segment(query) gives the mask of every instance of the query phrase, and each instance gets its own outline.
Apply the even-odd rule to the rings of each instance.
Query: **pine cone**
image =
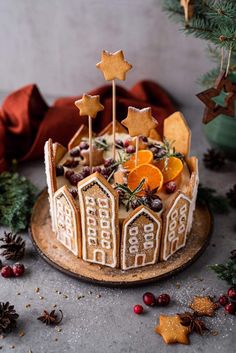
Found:
[[[16,326],[16,320],[17,320],[19,316],[14,309],[14,306],[9,304],[9,302],[3,303],[5,302],[0,302],[0,334],[4,333],[8,333],[12,331]]]
[[[226,195],[229,200],[231,207],[236,208],[236,183],[226,194]]]
[[[206,153],[203,156],[203,162],[206,168],[214,170],[218,170],[219,169],[225,165],[225,158],[223,153],[214,149],[208,149]]]
[[[25,250],[25,241],[23,241],[22,237],[15,234],[4,232],[4,237],[0,239],[0,241],[4,244],[0,245],[0,249],[4,249],[1,254],[3,256],[8,260],[16,260],[20,259],[24,256]]]

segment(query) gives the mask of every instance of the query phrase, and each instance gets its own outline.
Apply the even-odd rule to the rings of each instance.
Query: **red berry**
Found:
[[[113,158],[107,158],[109,159],[105,159],[104,162],[104,167],[106,168],[112,166],[115,162]]]
[[[125,152],[126,150],[126,153],[131,154],[133,154],[135,151],[135,147],[131,145],[130,145],[126,148]]]
[[[71,150],[70,151],[70,155],[73,157],[79,157],[80,155],[80,149],[77,145],[77,147],[75,147]]]
[[[176,190],[176,188],[177,186],[175,181],[169,181],[169,182],[165,184],[165,189],[167,194],[170,194],[175,192]]]
[[[143,298],[143,302],[148,306],[154,306],[156,305],[156,301],[155,297],[152,293],[148,292],[146,292],[145,294],[144,292]]]
[[[143,306],[139,304],[135,305],[133,309],[134,313],[140,315],[138,314],[143,314],[144,310]]]
[[[13,266],[13,272],[15,277],[19,277],[23,275],[25,271],[25,268],[23,264],[19,263],[15,263]]]
[[[101,173],[101,167],[97,166],[96,166],[92,168],[92,173],[99,172],[97,173]]]
[[[71,184],[71,185],[76,186],[77,186],[78,182],[84,179],[83,178],[83,177],[81,173],[75,174],[77,173],[75,173],[71,175],[69,179],[69,180]]]
[[[130,139],[128,139],[124,141],[123,144],[125,148],[131,145],[132,144],[132,140]]]
[[[78,193],[76,189],[70,189],[69,191],[74,199],[76,199],[76,198],[78,195]]]
[[[7,278],[12,277],[14,275],[13,270],[10,266],[4,266],[3,268],[2,266],[1,273],[2,277]]]
[[[71,175],[75,174],[74,173],[74,171],[68,170],[65,172],[65,175],[66,179],[70,179]]]
[[[231,303],[227,304],[224,308],[225,312],[229,314],[234,315],[236,312],[236,305],[234,303]]]
[[[158,296],[157,299],[157,305],[160,306],[167,306],[170,302],[170,296],[167,294],[162,294]]]
[[[83,177],[84,178],[88,177],[90,174],[90,168],[87,166],[83,168],[81,173]]]
[[[230,288],[229,289],[227,293],[228,297],[233,300],[236,300],[236,288],[232,287]]]
[[[79,144],[80,150],[84,150],[89,148],[89,144],[86,142],[83,141]]]
[[[218,300],[220,304],[221,305],[225,307],[229,302],[229,300],[227,296],[226,295],[222,295],[218,298],[220,299]]]
[[[152,211],[156,212],[160,212],[162,210],[163,206],[163,204],[160,198],[157,198],[153,200],[150,203],[150,207]]]
[[[56,176],[63,176],[64,174],[64,167],[61,165],[60,165],[56,167]]]

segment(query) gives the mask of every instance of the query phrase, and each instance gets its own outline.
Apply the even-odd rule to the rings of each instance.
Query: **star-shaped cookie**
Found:
[[[80,115],[83,116],[89,116],[93,118],[95,118],[98,112],[103,110],[104,108],[104,106],[100,103],[100,99],[99,95],[91,96],[92,95],[83,94],[83,97],[75,102],[76,107],[80,110]]]
[[[155,327],[155,332],[162,336],[163,339],[166,344],[180,343],[181,344],[189,344],[189,339],[188,337],[189,333],[189,329],[181,324],[181,320],[179,316],[180,315],[171,316],[167,316],[161,315],[160,317],[160,321],[159,325]]]
[[[229,116],[234,117],[235,107],[236,93],[234,92],[234,88],[230,80],[226,76],[225,70],[219,76],[216,81],[214,87],[208,89],[198,94],[197,93],[197,97],[204,103],[206,107],[204,113],[203,119],[203,123],[208,123],[219,115],[222,114]],[[218,104],[213,98],[219,97],[222,92],[225,94],[224,105]]]
[[[103,50],[100,62],[96,64],[96,67],[100,69],[102,72],[106,81],[110,81],[115,79],[124,80],[125,80],[127,71],[129,71],[132,67],[132,65],[125,60],[124,59],[124,55],[122,50],[120,50],[114,53],[110,53],[104,50]]]
[[[206,296],[205,297],[199,296],[195,296],[193,300],[190,304],[189,307],[199,316],[207,316],[211,317],[214,316],[215,310],[219,308],[218,304],[213,302],[213,301],[210,297]]]
[[[151,107],[140,109],[139,109],[132,107],[128,107],[128,114],[126,118],[121,123],[129,130],[129,134],[132,138],[133,137],[141,135],[148,137],[149,137],[150,133],[152,129],[156,128],[157,124],[156,120],[152,117]]]

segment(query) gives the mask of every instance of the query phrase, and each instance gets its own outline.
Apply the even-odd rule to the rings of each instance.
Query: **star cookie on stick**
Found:
[[[100,99],[99,95],[92,96],[90,95],[84,94],[82,98],[76,101],[75,102],[76,107],[80,110],[80,115],[83,116],[88,116],[89,126],[89,163],[90,171],[92,171],[93,160],[93,156],[92,135],[92,118],[96,117],[98,112],[103,110],[104,106],[100,103]]]
[[[167,316],[161,315],[160,317],[160,321],[159,325],[155,327],[155,332],[162,336],[163,339],[166,344],[180,343],[181,344],[189,344],[189,339],[188,337],[189,333],[189,329],[181,324],[181,320],[179,316],[180,315],[171,316]]]
[[[157,125],[157,123],[153,117],[152,116],[151,108],[150,107],[141,109],[138,109],[133,107],[129,107],[128,110],[128,114],[126,118],[121,123],[128,129],[130,137],[136,137],[136,151],[135,164],[137,167],[138,161],[139,140],[139,136],[142,135],[148,137],[150,134],[151,130],[155,129]]]
[[[234,117],[235,107],[236,93],[234,92],[234,88],[231,81],[226,76],[225,70],[219,76],[216,81],[214,87],[208,89],[196,95],[206,106],[203,118],[203,123],[207,124],[219,115],[222,114],[229,116]]]
[[[103,49],[101,60],[100,62],[96,64],[96,67],[100,69],[102,72],[106,81],[109,81],[117,79],[121,80],[125,80],[126,76],[126,74],[132,67],[133,66],[124,59],[124,55],[122,50],[120,50],[114,53],[110,53],[104,50]]]

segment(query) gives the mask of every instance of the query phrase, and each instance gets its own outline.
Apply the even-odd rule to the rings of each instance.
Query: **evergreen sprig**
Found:
[[[205,187],[200,184],[198,190],[197,201],[201,204],[208,204],[212,210],[213,211],[217,213],[225,214],[229,212],[229,203],[226,197],[223,196],[218,194],[215,189],[207,187]]]
[[[231,255],[231,259],[227,260],[225,264],[219,264],[211,265],[210,267],[217,275],[220,279],[224,280],[228,283],[233,286],[236,286],[236,261]]]
[[[26,229],[30,218],[32,208],[36,198],[37,189],[32,185],[30,181],[16,173],[4,172],[0,174],[0,225],[8,227],[15,232],[17,232]]]

